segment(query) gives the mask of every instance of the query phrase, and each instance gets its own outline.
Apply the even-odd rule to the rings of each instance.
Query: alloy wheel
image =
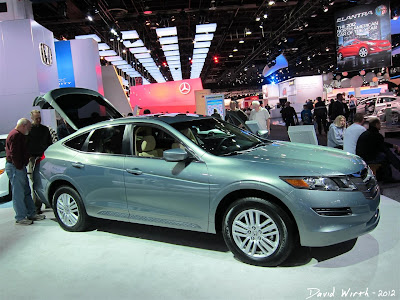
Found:
[[[232,224],[232,235],[235,243],[240,250],[247,255],[256,258],[264,258],[273,254],[279,246],[280,237],[277,225],[266,213],[256,209],[249,209],[243,211],[236,216]]]
[[[60,218],[60,219],[66,226],[71,227],[77,224],[77,223],[79,219],[79,210],[78,205],[74,198],[70,195],[66,193],[63,193],[58,197],[57,202],[57,212]]]

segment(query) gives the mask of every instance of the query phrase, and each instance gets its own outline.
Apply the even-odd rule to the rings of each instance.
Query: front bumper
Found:
[[[294,214],[298,226],[301,245],[305,246],[316,247],[328,246],[356,238],[371,231],[378,225],[380,218],[379,208],[380,198],[379,187],[373,198],[366,198],[364,194],[358,191],[350,192],[337,192],[298,190],[290,194],[291,200],[299,206],[296,209],[298,213]],[[321,198],[324,202],[321,206]],[[327,211],[332,213],[326,213]]]

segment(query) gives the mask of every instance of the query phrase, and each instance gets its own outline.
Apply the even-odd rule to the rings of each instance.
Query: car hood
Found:
[[[60,115],[73,129],[77,130],[83,127],[97,123],[101,121],[119,118],[123,116],[110,102],[97,92],[89,89],[81,88],[59,88],[51,91],[41,96],[37,97],[34,101],[33,106],[38,106],[43,109],[52,108],[56,110]]]
[[[300,170],[303,174],[308,173],[314,173],[326,175],[337,175],[350,174],[358,172],[366,166],[363,160],[359,157],[337,149],[321,146],[317,146],[305,144],[288,142],[275,142],[265,145],[235,156],[238,159],[252,161],[258,164],[261,163],[277,165],[294,170]]]

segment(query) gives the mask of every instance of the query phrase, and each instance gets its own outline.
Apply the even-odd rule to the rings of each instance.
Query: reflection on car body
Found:
[[[380,192],[374,176],[360,157],[324,147],[283,142],[267,141],[222,120],[194,115],[169,114],[163,115],[112,119],[78,129],[71,135],[49,147],[46,151],[35,174],[35,192],[42,201],[53,207],[56,218],[61,227],[68,231],[81,231],[88,228],[91,217],[123,221],[210,233],[222,232],[225,241],[230,250],[242,261],[251,264],[265,266],[279,266],[290,254],[298,243],[305,246],[325,246],[353,239],[374,229],[379,221]],[[44,95],[42,105],[49,103],[57,104],[60,99],[66,103],[78,94],[83,93],[99,100],[102,109],[91,107],[105,116],[118,115],[110,103],[95,92],[82,89],[63,89]],[[112,141],[113,147],[105,146]],[[60,112],[71,121],[66,113]]]

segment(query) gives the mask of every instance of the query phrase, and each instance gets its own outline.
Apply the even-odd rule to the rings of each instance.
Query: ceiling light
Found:
[[[164,51],[179,50],[179,48],[178,44],[169,44],[167,45],[162,45],[162,50]]]
[[[100,43],[98,44],[98,48],[101,52],[101,50],[106,50],[110,49],[110,46],[105,43]]]
[[[247,35],[251,35],[252,33],[250,29],[246,28],[245,29],[245,34]]]
[[[203,59],[204,57],[204,60],[207,56],[207,54],[194,54],[193,56],[193,60],[198,59]]]
[[[113,50],[105,50],[103,51],[99,51],[99,55],[102,56],[114,56],[118,54]]]
[[[137,54],[134,54],[135,58],[139,59],[140,58],[149,58],[151,57],[149,53],[141,53]]]
[[[172,36],[174,37],[165,37],[159,38],[159,41],[161,45],[170,44],[176,44],[178,43],[178,39],[177,36]]]
[[[108,56],[110,57],[105,57],[105,61],[106,60],[110,62],[116,61],[123,60],[120,56]]]
[[[257,22],[260,21],[260,17],[256,17],[256,19],[255,19]]]
[[[111,61],[112,65],[117,65],[115,66],[119,65],[122,65],[127,64],[126,60],[120,60],[118,61],[113,61],[112,62]]]
[[[329,47],[325,47],[327,48],[324,50],[329,51],[330,50]]]
[[[245,42],[242,38],[239,42],[241,44],[243,44]]]
[[[93,17],[90,15],[88,15],[87,18],[89,21],[93,21]]]
[[[263,28],[263,24],[261,24],[260,23],[259,28]]]
[[[123,44],[124,46],[128,48],[133,47],[142,47],[144,46],[144,42],[143,44],[142,40],[139,39],[139,40],[132,43],[133,42],[128,41],[124,41]]]
[[[206,24],[196,25],[196,33],[211,33],[216,31],[217,25],[216,23],[209,23],[211,24]]]
[[[101,42],[101,39],[95,34],[89,34],[87,35],[81,35],[75,36],[75,39],[86,39],[91,38],[95,40],[97,42]]]
[[[229,57],[232,58],[233,56],[234,55],[230,54]]]
[[[271,6],[275,4],[275,1],[273,0],[269,0],[268,5],[270,5]]]
[[[195,37],[195,42],[206,41],[210,41],[212,40],[214,35],[212,33],[210,34],[196,34]]]
[[[323,6],[323,12],[328,12],[329,8],[327,6]]]
[[[145,47],[138,47],[134,48],[131,48],[129,49],[131,53],[135,54],[136,53],[147,53],[148,51],[149,50]]]
[[[234,47],[233,52],[237,52],[238,50],[239,49],[235,48]]]
[[[172,51],[165,51],[164,54],[166,57],[169,56],[179,56],[180,54],[179,55],[179,50],[174,50]]]
[[[152,14],[152,11],[150,10],[146,10],[142,13],[146,15]]]
[[[158,37],[169,36],[176,36],[177,34],[177,28],[175,27],[167,27],[165,28],[157,28],[156,31]]]
[[[264,19],[268,18],[268,14],[266,12],[263,16]]]
[[[208,53],[209,49],[210,48],[197,48],[193,49],[193,54]]]
[[[210,48],[211,44],[211,42],[210,41],[207,41],[203,42],[199,42],[195,43],[194,48]]]
[[[121,31],[122,37],[122,38],[126,40],[129,39],[139,39],[139,36],[136,30],[132,30],[130,31]]]

